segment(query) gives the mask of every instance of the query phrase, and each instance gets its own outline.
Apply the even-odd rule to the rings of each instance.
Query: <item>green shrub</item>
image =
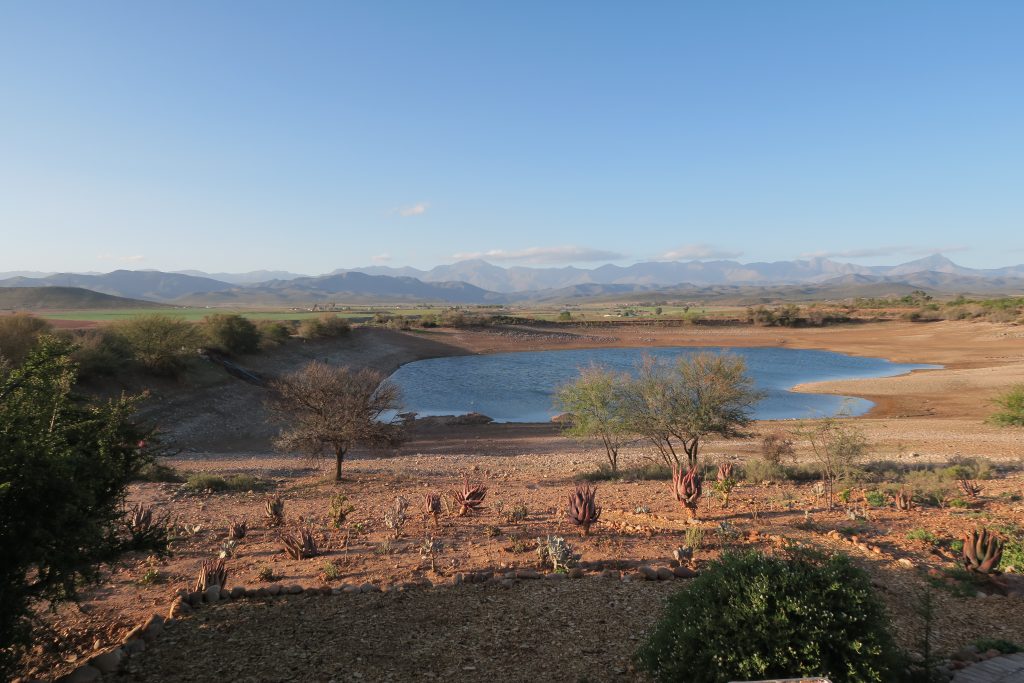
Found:
[[[298,336],[305,339],[328,338],[338,337],[347,334],[351,331],[351,324],[345,319],[333,314],[324,314],[319,317],[303,320],[298,329]]]
[[[593,482],[618,480],[629,481],[665,481],[673,479],[671,469],[660,463],[647,463],[643,465],[621,468],[613,472],[608,464],[603,464],[595,470],[577,475],[580,480]]]
[[[865,494],[865,498],[870,506],[878,508],[887,506],[889,501],[888,497],[883,491],[874,490]]]
[[[995,424],[1002,426],[1024,426],[1024,384],[1017,384],[1004,393],[997,397],[993,401],[999,410],[991,416],[990,420]]]
[[[906,537],[911,540],[921,541],[928,544],[933,545],[937,543],[938,537],[933,533],[921,528],[916,528],[906,533]]]
[[[111,329],[123,339],[131,350],[133,358],[150,372],[157,375],[174,376],[180,374],[185,368],[189,359],[196,355],[196,350],[201,341],[201,336],[195,327],[187,321],[162,315],[155,314],[137,316],[114,325]]]
[[[178,474],[172,467],[155,462],[151,462],[139,470],[138,474],[134,477],[134,481],[138,481],[158,483],[181,482],[182,480]]]
[[[270,348],[278,346],[286,342],[290,339],[294,329],[292,325],[281,321],[261,320],[256,325],[260,335],[260,346],[263,348]]]
[[[223,352],[234,354],[252,353],[258,349],[261,338],[260,333],[255,324],[245,317],[235,314],[215,314],[205,317],[200,326],[202,334],[213,347]]]
[[[985,652],[989,650],[996,650],[1003,654],[1014,654],[1022,651],[1022,647],[1015,643],[1001,639],[983,638],[974,642],[974,646],[977,648],[978,652]]]
[[[149,452],[138,445],[146,436],[130,424],[136,400],[123,397],[113,401],[88,401],[71,393],[76,378],[70,345],[51,336],[43,336],[18,369],[0,369],[0,586],[0,680],[8,680],[21,647],[32,639],[32,609],[74,598],[83,581],[97,578],[97,565],[111,560],[126,549],[121,522],[128,481],[149,460]]]
[[[714,683],[800,676],[824,676],[836,683],[849,681],[888,682],[896,678],[898,656],[881,603],[873,592],[869,576],[843,555],[828,557],[808,551],[791,551],[788,558],[770,557],[754,552],[726,553],[669,600],[665,614],[637,655],[638,662],[659,681],[688,681],[694,683]]]
[[[35,345],[40,335],[50,330],[50,326],[47,321],[25,313],[15,313],[10,315],[0,315],[0,356],[17,365],[25,359]]]
[[[743,474],[746,481],[754,483],[761,483],[767,481],[778,481],[786,479],[786,472],[782,465],[763,458],[757,458],[746,462],[743,467]]]
[[[1013,567],[1015,572],[1020,573],[1024,573],[1024,535],[1017,534],[1006,538],[1003,549],[1001,565],[1004,569]]]
[[[203,492],[207,491],[216,493],[227,492],[243,492],[267,489],[266,483],[248,474],[236,474],[225,477],[221,475],[208,473],[192,473],[187,479],[185,486],[187,490],[194,492]]]
[[[905,479],[908,486],[914,493],[914,499],[921,503],[941,506],[954,493],[954,481],[945,473],[932,470],[919,470],[908,473]]]
[[[79,377],[83,379],[117,375],[127,367],[132,356],[132,350],[126,341],[120,336],[107,329],[92,329],[73,332],[69,337],[75,347],[71,357],[79,365]]]

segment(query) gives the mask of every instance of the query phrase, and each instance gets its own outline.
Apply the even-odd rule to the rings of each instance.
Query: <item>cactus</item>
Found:
[[[402,497],[396,497],[391,509],[386,512],[384,516],[384,520],[385,526],[393,532],[394,538],[400,538],[402,530],[408,518],[407,511],[409,505],[409,501]]]
[[[425,514],[432,517],[434,522],[435,527],[439,525],[439,518],[442,510],[441,497],[438,493],[433,492],[425,494],[424,501],[424,510]]]
[[[538,547],[537,552],[541,566],[550,565],[555,572],[563,572],[576,566],[581,555],[574,553],[572,548],[563,538],[555,536],[547,536],[546,539],[537,538]]]
[[[913,492],[905,488],[902,488],[894,495],[895,505],[898,510],[905,511],[913,510]]]
[[[589,484],[577,484],[574,493],[569,496],[567,516],[573,523],[582,527],[584,536],[589,535],[590,526],[599,520],[601,512],[601,507],[595,505],[596,488],[592,488]]]
[[[292,559],[299,560],[317,556],[319,552],[318,547],[310,527],[306,526],[297,528],[293,531],[286,531],[282,532],[280,537],[285,551]]]
[[[266,500],[264,513],[269,526],[275,527],[283,525],[284,521],[284,502],[279,496],[274,498],[269,498]]]
[[[329,512],[329,518],[332,526],[339,529],[343,527],[347,520],[349,514],[355,511],[355,507],[347,503],[347,497],[341,494],[332,497]]]
[[[965,568],[970,571],[983,574],[991,574],[996,572],[1002,556],[1003,546],[1003,541],[986,529],[979,531],[975,530],[965,534],[963,541],[963,559]]]
[[[207,560],[202,563],[197,579],[194,590],[197,591],[205,591],[209,586],[216,585],[221,588],[225,588],[228,574],[224,557],[215,559]]]
[[[459,506],[458,516],[463,516],[482,508],[482,503],[486,495],[487,487],[479,484],[470,485],[467,477],[465,477],[461,491],[456,491],[452,494],[456,502]]]
[[[685,471],[680,467],[673,468],[673,491],[676,499],[684,505],[691,513],[693,517],[697,516],[699,501],[702,495],[702,478],[696,466],[692,466]]]

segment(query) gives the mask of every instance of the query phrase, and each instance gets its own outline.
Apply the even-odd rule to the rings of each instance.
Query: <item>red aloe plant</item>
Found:
[[[677,500],[683,504],[695,518],[697,514],[699,501],[702,495],[702,476],[695,465],[684,471],[681,467],[673,468],[673,492]]]
[[[577,484],[574,493],[570,495],[567,511],[567,516],[573,523],[582,527],[584,536],[588,536],[590,526],[599,520],[601,512],[601,507],[595,505],[595,500],[597,489],[592,487],[588,484]]]
[[[482,508],[482,504],[486,494],[487,487],[480,484],[475,484],[471,486],[468,481],[468,477],[464,477],[462,490],[453,492],[453,497],[460,507],[458,515],[463,516]]]
[[[1003,541],[986,529],[979,531],[975,530],[965,534],[963,541],[963,557],[965,568],[970,571],[985,574],[995,573],[1001,559],[1003,548]]]

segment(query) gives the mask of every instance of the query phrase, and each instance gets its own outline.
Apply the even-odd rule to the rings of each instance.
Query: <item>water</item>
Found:
[[[617,370],[633,372],[644,354],[670,361],[685,353],[725,351],[743,356],[758,388],[766,392],[766,397],[756,406],[754,418],[767,420],[811,418],[846,413],[857,415],[867,412],[874,404],[866,399],[831,395],[794,393],[788,390],[799,383],[845,379],[883,377],[903,374],[915,369],[936,368],[941,366],[893,363],[884,359],[857,357],[825,351],[772,348],[620,348],[524,352],[428,359],[405,364],[390,378],[402,388],[403,410],[415,412],[421,416],[483,413],[500,422],[545,422],[559,412],[552,402],[556,387],[576,379],[579,369],[598,364]]]

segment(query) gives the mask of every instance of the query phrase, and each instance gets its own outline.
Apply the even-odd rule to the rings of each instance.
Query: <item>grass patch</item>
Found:
[[[672,480],[672,470],[661,464],[649,463],[644,465],[618,469],[616,473],[605,465],[595,470],[578,475],[578,479],[591,482],[604,481],[638,481],[661,480]]]
[[[272,487],[270,483],[247,474],[237,474],[225,476],[208,473],[192,473],[188,478],[184,487],[191,492],[211,492],[215,493],[259,491],[266,490]]]
[[[906,537],[910,540],[915,541],[921,541],[931,545],[937,544],[939,539],[935,534],[922,528],[916,528],[906,533]]]
[[[973,643],[979,652],[985,652],[989,650],[996,650],[1003,654],[1014,654],[1022,651],[1022,647],[1015,643],[1001,639],[983,638]]]
[[[134,480],[136,481],[156,483],[177,482],[181,482],[182,478],[176,470],[169,466],[154,462],[145,466],[136,476]]]

